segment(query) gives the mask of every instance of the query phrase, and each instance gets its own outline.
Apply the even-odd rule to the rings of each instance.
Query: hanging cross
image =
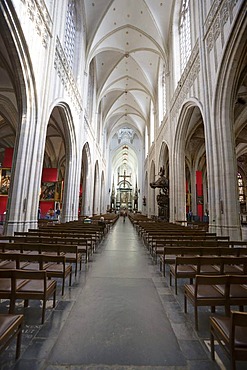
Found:
[[[126,171],[124,169],[124,175],[119,175],[118,173],[118,181],[119,183],[119,178],[122,177],[124,178],[124,183],[123,181],[124,184],[124,188],[126,183],[126,181],[125,183],[126,179],[127,178],[129,178],[127,177],[131,178],[131,175],[126,175]]]

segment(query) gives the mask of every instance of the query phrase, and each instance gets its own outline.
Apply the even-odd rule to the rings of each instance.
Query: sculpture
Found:
[[[155,181],[150,183],[150,187],[154,189],[158,188],[159,190],[160,188],[159,193],[157,196],[157,200],[159,211],[159,217],[169,222],[169,182],[165,175],[164,167],[160,167],[159,175],[160,177]],[[162,190],[163,194],[161,192]]]
[[[161,190],[165,193],[163,194],[168,194],[169,184],[169,183],[168,179],[165,177],[164,172],[165,174],[164,167],[160,167],[159,176],[160,176],[155,182],[151,182],[150,185],[151,188],[156,189],[154,188],[158,188],[160,189],[160,193],[161,195]]]

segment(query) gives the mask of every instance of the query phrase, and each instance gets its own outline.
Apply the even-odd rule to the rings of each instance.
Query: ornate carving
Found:
[[[168,195],[162,194],[158,194],[156,200],[157,198],[157,203],[159,207],[163,207],[162,208],[167,206],[169,204],[169,200]]]
[[[22,0],[22,2],[27,8],[27,14],[29,18],[34,24],[35,29],[38,35],[41,37],[42,41],[42,45],[46,48],[49,40],[49,37],[51,37],[52,31],[51,32],[52,25],[52,21],[48,11],[45,4],[44,0]]]
[[[209,53],[213,49],[214,43],[220,35],[223,41],[223,28],[230,16],[230,21],[232,21],[232,15],[233,9],[239,0],[225,0],[221,1],[219,0],[215,0],[213,3],[205,22],[206,45]]]
[[[218,14],[212,26],[213,30],[214,40],[215,42],[219,36],[221,32],[221,25],[220,18],[219,14]]]
[[[82,103],[81,105],[82,100],[75,81],[71,70],[61,44],[58,38],[57,37],[56,44],[56,49],[55,54],[54,67],[57,71],[58,75],[61,80],[61,81],[77,112],[79,115],[82,111]]]
[[[171,114],[172,118],[176,115],[183,102],[187,95],[191,87],[198,76],[200,70],[199,47],[198,41],[197,41],[193,49],[190,57],[176,89],[171,102],[172,109]]]
[[[229,5],[228,3],[224,3],[220,11],[220,16],[222,27],[227,23],[229,16]]]

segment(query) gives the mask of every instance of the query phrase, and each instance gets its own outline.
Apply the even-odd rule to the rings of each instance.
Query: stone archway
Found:
[[[171,209],[173,213],[174,221],[185,221],[188,212],[192,210],[195,221],[203,221],[205,203],[203,189],[207,189],[207,184],[203,183],[208,180],[206,174],[207,170],[206,153],[205,141],[204,122],[201,108],[199,102],[195,100],[186,103],[182,109],[179,119],[178,126],[175,137],[174,142],[175,143],[172,161],[173,170],[176,176],[171,181],[170,187],[172,196],[174,200],[174,207]]]
[[[94,171],[94,175],[93,192],[93,204],[92,211],[93,215],[96,215],[100,213],[99,209],[100,191],[99,173],[99,168],[98,161],[96,161]]]
[[[91,159],[91,155],[89,145],[88,143],[85,143],[82,152],[82,161],[81,174],[80,189],[81,189],[79,202],[81,207],[80,216],[85,216],[90,215],[90,199],[91,195],[90,190],[90,175]]]

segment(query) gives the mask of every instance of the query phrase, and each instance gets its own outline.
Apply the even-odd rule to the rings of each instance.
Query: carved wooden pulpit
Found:
[[[158,212],[158,216],[162,219],[168,222],[169,222],[169,182],[167,178],[165,177],[164,172],[164,167],[160,167],[159,177],[160,176],[155,182],[150,183],[150,187],[154,189],[158,188],[159,189],[160,189],[158,196],[157,194]]]

